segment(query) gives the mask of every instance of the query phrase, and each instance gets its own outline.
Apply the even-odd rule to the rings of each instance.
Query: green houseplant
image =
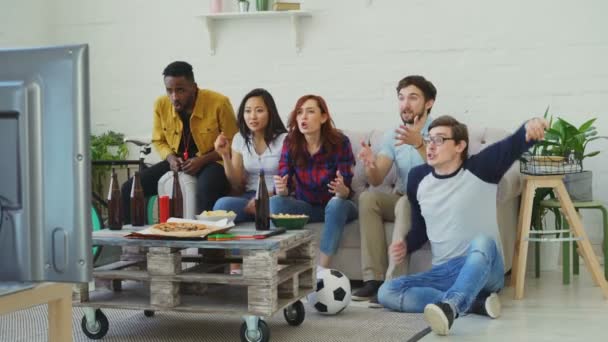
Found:
[[[532,154],[546,156],[557,156],[567,158],[573,157],[576,161],[580,161],[582,163],[585,158],[598,155],[601,151],[595,151],[587,153],[587,145],[592,141],[599,139],[604,139],[608,138],[604,136],[598,136],[597,129],[593,125],[597,118],[593,118],[583,123],[581,126],[577,127],[564,119],[558,117],[557,120],[550,119],[550,126],[546,132],[545,139],[537,144]],[[545,117],[548,115],[546,111]]]
[[[109,131],[100,135],[91,135],[91,158],[93,161],[100,160],[124,160],[128,154],[128,150],[124,140],[124,134],[111,131]],[[92,185],[93,191],[103,196],[104,192],[104,186],[109,178],[110,166],[100,166],[92,165]]]
[[[595,140],[602,139],[608,139],[608,137],[598,135],[597,129],[594,125],[597,118],[593,118],[586,121],[578,127],[562,118],[558,117],[555,121],[549,114],[549,108],[547,108],[544,115],[545,119],[549,119],[549,127],[546,131],[544,140],[536,144],[532,151],[532,156],[551,156],[563,158],[564,163],[568,162],[579,163],[580,161],[581,172],[568,174],[565,175],[564,182],[569,193],[573,200],[592,200],[592,171],[584,169],[583,160],[589,157],[597,156],[601,151],[595,151],[589,152],[587,148],[589,143]],[[539,213],[540,202],[546,198],[555,198],[552,189],[537,189],[533,203],[533,227],[541,227],[541,220],[547,212]]]
[[[589,151],[588,146],[592,141],[600,139],[608,139],[606,136],[599,136],[595,126],[596,118],[588,119],[578,127],[564,119],[559,117],[555,120],[548,114],[549,108],[546,109],[544,117],[549,120],[549,127],[546,131],[545,139],[535,145],[531,152],[533,157],[541,157],[557,158],[548,160],[555,161],[553,166],[557,168],[564,165],[569,165],[566,169],[575,170],[579,172],[565,174],[564,179],[566,189],[573,200],[586,201],[592,200],[592,171],[585,169],[583,162],[586,158],[599,155],[600,151]],[[541,188],[536,190],[533,201],[532,218],[532,229],[542,230],[544,216],[551,210],[555,217],[555,227],[558,231],[562,229],[562,222],[559,209],[555,208],[551,209],[541,208],[540,203],[547,198],[556,198],[553,189]],[[539,261],[540,255],[540,245],[537,241],[535,248],[536,270],[536,276],[539,276],[540,265]],[[560,237],[558,232],[555,237]],[[570,168],[573,164],[576,168]]]

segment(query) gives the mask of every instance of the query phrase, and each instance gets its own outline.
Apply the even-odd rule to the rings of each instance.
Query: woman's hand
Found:
[[[256,213],[255,198],[252,198],[246,205],[244,208],[244,212],[251,215],[255,215]]]
[[[230,150],[229,141],[222,131],[216,139],[214,143],[214,147],[216,152],[222,157],[228,157],[230,154]]]
[[[288,179],[289,175],[286,175],[282,177],[277,175],[273,177],[276,194],[282,196],[287,196],[289,192],[288,191]]]
[[[338,169],[337,174],[337,176],[333,181],[328,184],[329,190],[329,192],[334,194],[341,198],[347,198],[350,193],[350,189],[345,185],[343,177]]]

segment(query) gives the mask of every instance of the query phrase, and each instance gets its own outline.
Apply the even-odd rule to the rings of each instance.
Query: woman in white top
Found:
[[[226,175],[236,196],[224,197],[219,199],[214,206],[213,210],[221,210],[234,211],[237,215],[235,223],[255,220],[255,203],[254,198],[258,184],[260,169],[264,170],[266,184],[271,197],[274,193],[273,176],[277,175],[278,165],[283,143],[287,131],[278,113],[274,99],[269,92],[264,89],[254,89],[245,96],[240,105],[237,116],[239,131],[232,140],[232,148],[230,148],[228,138],[221,133],[215,141],[215,150],[222,157]]]

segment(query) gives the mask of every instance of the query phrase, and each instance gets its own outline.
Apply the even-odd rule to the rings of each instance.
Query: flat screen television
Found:
[[[90,208],[91,208],[89,139],[90,135],[88,49],[87,45],[76,45],[26,49],[0,49],[0,281],[34,282],[45,281],[70,282],[90,282],[92,269]]]

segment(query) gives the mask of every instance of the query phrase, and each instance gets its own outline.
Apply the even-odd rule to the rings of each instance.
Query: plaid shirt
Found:
[[[353,172],[352,168],[355,162],[350,141],[345,135],[342,135],[342,141],[332,154],[328,154],[322,145],[319,151],[312,156],[307,153],[308,160],[306,167],[300,167],[295,165],[295,160],[290,153],[288,140],[284,142],[279,163],[278,174],[282,176],[289,174],[288,188],[293,189],[292,180],[295,180],[295,198],[306,202],[313,205],[326,205],[335,194],[330,193],[328,184],[336,178],[336,173],[339,169],[345,184],[350,190],[349,198],[353,192],[351,186],[353,176]]]

